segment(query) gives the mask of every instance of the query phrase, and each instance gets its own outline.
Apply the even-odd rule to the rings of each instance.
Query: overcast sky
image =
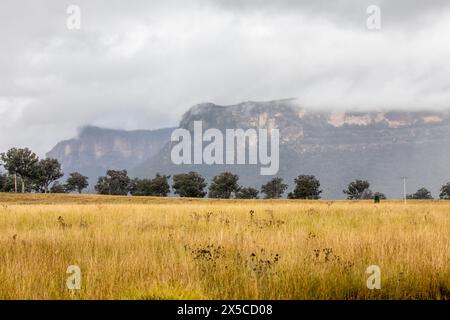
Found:
[[[211,0],[118,1],[78,0],[69,1],[1,0],[0,6],[0,152],[12,146],[28,146],[43,156],[57,141],[75,136],[79,127],[89,124],[124,129],[151,129],[176,125],[185,111],[194,104],[204,102],[231,104],[249,100],[268,100],[295,97],[307,108],[363,109],[381,108],[422,109],[450,107],[450,1],[395,0],[383,1],[350,0],[344,1],[315,1]],[[81,9],[81,30],[70,30],[66,27],[67,7],[76,3]],[[381,31],[368,30],[366,8],[373,4],[381,7]]]

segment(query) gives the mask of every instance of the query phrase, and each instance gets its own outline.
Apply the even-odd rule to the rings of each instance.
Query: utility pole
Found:
[[[402,181],[403,179],[403,183],[404,199],[404,200],[405,205],[407,200],[406,189],[406,179],[407,181],[408,177],[401,177]]]

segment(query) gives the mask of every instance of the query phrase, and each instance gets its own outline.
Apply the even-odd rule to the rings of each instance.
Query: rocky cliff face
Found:
[[[400,198],[402,191],[401,176],[409,176],[408,192],[423,186],[429,188],[437,197],[439,187],[450,179],[450,112],[411,112],[391,111],[357,112],[314,111],[302,108],[295,99],[264,102],[247,102],[231,106],[220,106],[210,103],[200,104],[191,108],[182,117],[180,127],[192,130],[194,121],[203,120],[203,129],[216,128],[220,130],[257,128],[280,129],[280,169],[278,174],[291,184],[294,177],[300,174],[314,174],[320,179],[324,190],[323,196],[327,198],[343,198],[342,190],[353,179],[368,179],[372,185],[372,190],[386,193],[390,197]],[[157,173],[172,174],[194,170],[209,178],[226,170],[238,173],[241,177],[241,184],[259,187],[272,177],[259,175],[259,165],[173,165],[170,158],[171,147],[170,138],[171,128],[153,132],[141,131],[132,133],[120,132],[106,134],[101,129],[95,128],[83,133],[76,139],[61,143],[48,155],[60,159],[65,167],[92,169],[101,167],[103,172],[106,167],[130,168],[134,176],[151,176]]]
[[[436,139],[444,138],[450,123],[450,112],[402,112],[398,111],[356,112],[309,111],[299,106],[295,99],[266,102],[247,102],[232,106],[219,106],[212,104],[200,104],[185,113],[179,126],[192,130],[193,121],[202,120],[204,128],[217,128],[221,129],[230,128],[256,128],[279,129],[282,144],[291,145],[299,152],[306,151],[311,151],[319,147],[318,151],[326,148],[339,146],[354,147],[366,147],[372,144],[379,144],[407,142],[416,143]]]
[[[357,112],[338,112],[330,110],[314,111],[301,108],[295,99],[267,102],[247,102],[231,106],[219,106],[211,103],[196,105],[183,115],[180,126],[192,131],[194,121],[203,120],[203,130],[210,128],[226,129],[277,128],[280,132],[280,169],[278,174],[291,184],[294,177],[300,174],[314,174],[321,180],[324,191],[323,196],[329,198],[344,198],[342,190],[353,179],[367,179],[371,182],[373,191],[383,192],[392,197],[400,198],[402,194],[401,176],[409,176],[409,191],[413,192],[417,188],[424,186],[431,189],[437,197],[439,187],[450,178],[450,112],[411,112],[391,111]],[[178,166],[171,164],[170,157],[171,144],[168,144],[153,158],[138,166],[133,172],[139,175],[150,175],[157,172],[172,173],[196,170],[210,178],[226,169],[238,173],[241,177],[241,183],[258,187],[272,177],[259,175],[259,167],[251,165],[186,165]]]
[[[145,160],[153,156],[170,140],[171,128],[151,131],[147,130],[126,131],[122,130],[105,129],[96,127],[89,126],[81,129],[78,137],[58,143],[52,150],[47,153],[47,157],[56,158],[62,163],[63,170],[67,174],[74,171],[78,171],[90,177],[90,182],[93,184],[99,175],[103,175],[107,169],[130,169],[141,163]]]

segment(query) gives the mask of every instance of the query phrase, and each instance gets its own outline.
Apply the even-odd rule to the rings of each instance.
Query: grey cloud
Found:
[[[447,1],[306,1],[213,1],[209,0],[177,1],[47,1],[3,0],[0,4],[0,150],[16,145],[32,147],[42,155],[58,141],[73,136],[79,127],[88,124],[130,129],[159,127],[176,125],[182,113],[193,104],[206,101],[227,105],[247,100],[268,100],[296,96],[308,108],[446,108],[450,99],[450,80],[449,45],[450,16]],[[379,4],[382,9],[382,31],[375,32],[367,31],[365,8],[370,4]],[[74,3],[82,8],[82,30],[70,31],[65,27],[67,6]]]
[[[282,14],[288,12],[298,12],[315,16],[322,16],[339,24],[353,23],[358,24],[363,20],[368,6],[373,5],[378,5],[382,10],[383,18],[387,19],[388,24],[393,25],[408,23],[430,13],[448,9],[450,4],[447,0],[431,0],[427,1],[417,0],[336,0],[332,1],[326,0],[317,0],[313,1],[305,0],[281,0],[277,1],[265,0],[250,0],[246,1],[236,0],[219,0],[211,2],[224,9],[239,12],[243,10],[250,11],[265,11]]]

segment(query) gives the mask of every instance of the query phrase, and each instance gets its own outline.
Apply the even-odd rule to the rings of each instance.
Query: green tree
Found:
[[[385,200],[387,199],[386,195],[380,192],[375,192],[373,196],[374,199],[377,198],[380,200]]]
[[[441,189],[440,198],[444,200],[450,200],[450,182],[446,183],[448,184],[443,185]]]
[[[7,180],[7,175],[2,173],[0,173],[0,192],[5,192],[5,188]]]
[[[365,189],[362,193],[360,197],[361,200],[370,200],[374,199],[374,193],[369,189]]]
[[[0,192],[14,192],[15,190],[15,182],[21,184],[21,178],[19,177],[15,180],[14,176],[7,174],[0,174]],[[32,190],[28,187],[26,189],[27,192]]]
[[[428,189],[424,188],[420,188],[420,189],[416,191],[417,192],[411,195],[407,195],[407,199],[416,200],[429,200],[433,199],[431,192]]]
[[[152,186],[153,196],[167,197],[167,196],[170,192],[170,186],[168,182],[170,178],[170,176],[164,175],[160,175],[158,172],[153,180],[152,178]]]
[[[0,173],[0,192],[9,192],[10,190],[9,185],[10,177],[9,175],[4,173]]]
[[[67,191],[65,185],[62,184],[57,181],[51,186],[50,191],[50,193],[66,193]]]
[[[283,194],[286,190],[288,186],[288,185],[283,183],[283,179],[278,177],[275,177],[261,187],[261,193],[263,193],[264,194],[266,199],[276,199],[281,198]]]
[[[259,191],[256,189],[252,187],[240,187],[237,193],[236,194],[236,198],[241,199],[258,199],[258,197]]]
[[[225,172],[214,177],[212,182],[209,188],[209,198],[219,198],[228,199],[239,190],[239,183],[238,185],[239,176],[235,174],[229,172]]]
[[[360,200],[366,198],[366,200],[368,196],[372,197],[371,192],[369,189],[370,185],[368,181],[362,180],[355,180],[349,184],[347,189],[342,191],[347,195],[347,199],[352,200]]]
[[[170,190],[170,186],[168,182],[169,176],[157,174],[154,179],[133,179],[133,186],[131,192],[132,196],[158,196],[165,197],[169,194]]]
[[[65,187],[67,192],[71,192],[76,191],[80,194],[81,194],[83,189],[87,188],[89,184],[88,181],[88,177],[85,176],[77,172],[74,172],[70,173],[69,178],[67,179]]]
[[[131,195],[136,196],[152,196],[153,190],[153,188],[152,179],[142,179],[136,178],[131,181],[131,186],[130,191]]]
[[[22,194],[26,189],[26,182],[32,179],[36,173],[36,165],[39,160],[35,153],[27,148],[13,148],[4,153],[0,155],[4,168],[9,172],[9,174],[14,176],[14,191],[17,192],[17,186],[18,176],[20,177],[22,188]]]
[[[49,185],[60,178],[64,175],[61,169],[61,165],[57,159],[51,159],[42,159],[37,163],[35,167],[35,171],[33,175],[33,182],[37,192],[43,192],[48,193],[49,189]]]
[[[95,189],[98,194],[109,195],[127,195],[131,188],[131,180],[128,176],[127,170],[107,170],[106,176],[102,176],[98,178],[97,185],[96,183]]]
[[[206,194],[204,190],[208,184],[205,183],[205,179],[196,172],[190,172],[188,173],[177,174],[173,176],[173,185],[174,193],[180,195],[178,196],[182,197],[203,198]]]
[[[293,192],[289,193],[288,198],[293,199],[306,199],[313,200],[320,199],[320,194],[323,192],[320,189],[320,183],[318,179],[313,175],[299,175],[294,181],[296,186]]]
[[[0,156],[0,166],[3,166],[8,172],[8,174],[4,173],[1,174],[0,180],[2,184],[1,185],[0,190],[3,192],[7,192],[6,189],[7,183],[9,179],[9,177],[13,176],[13,191],[17,193],[17,185],[18,183],[17,178],[17,173],[11,159],[10,158],[12,157],[11,153],[8,157],[7,153],[1,153]]]

